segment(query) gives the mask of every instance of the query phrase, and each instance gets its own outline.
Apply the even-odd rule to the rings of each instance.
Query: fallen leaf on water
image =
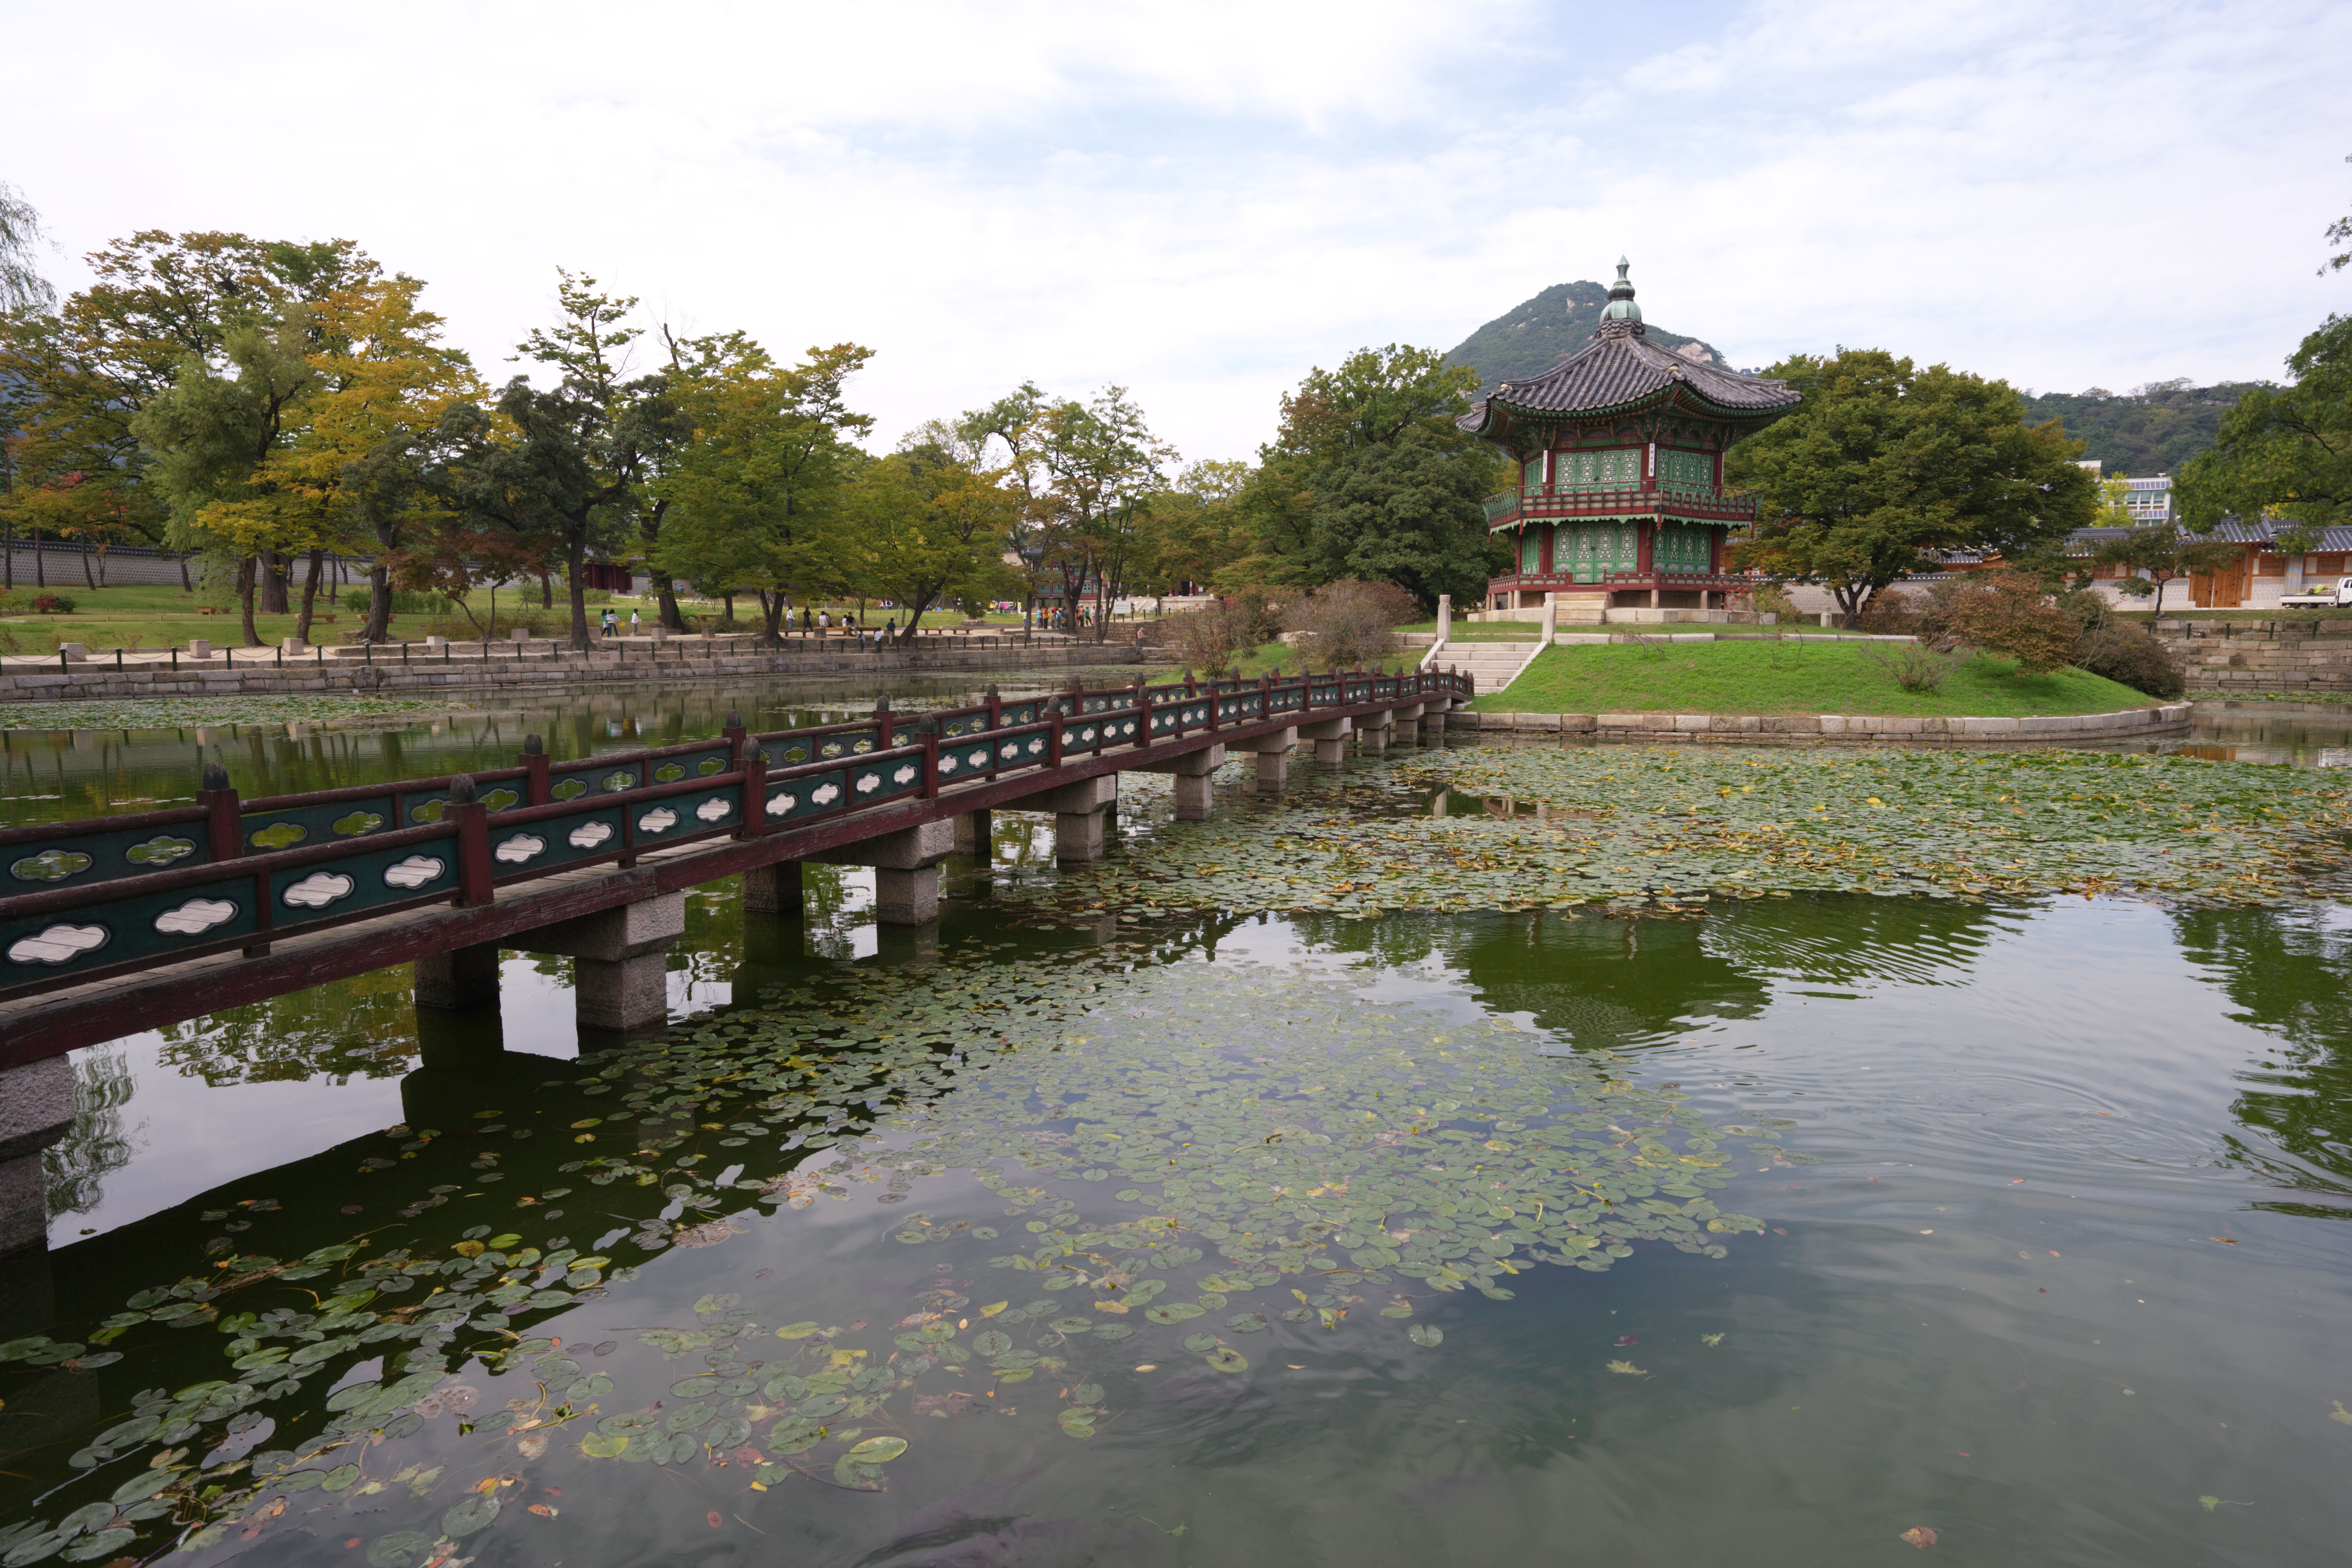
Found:
[[[706,1521],[710,1528],[717,1529],[722,1526],[722,1516],[715,1510],[706,1513]]]
[[[1898,1539],[1923,1550],[1936,1544],[1938,1539],[1937,1531],[1927,1527],[1915,1527],[1903,1532]]]
[[[2208,1494],[2200,1496],[2199,1500],[2203,1509],[2210,1512],[2217,1510],[2218,1507],[2222,1500],[2217,1496]]]
[[[1640,1342],[1639,1335],[1626,1334],[1619,1337],[1615,1342],[1620,1347],[1628,1347],[1637,1345]]]
[[[2210,1239],[2223,1245],[2237,1245],[2236,1239],[2230,1237],[2216,1236]]]
[[[1701,1336],[1702,1342],[1711,1348],[1719,1344],[1726,1335],[1722,1332],[1716,1332]]]
[[[1628,1361],[1613,1360],[1607,1363],[1607,1370],[1613,1373],[1632,1375],[1648,1375],[1644,1371]]]
[[[544,1518],[552,1518],[558,1516],[559,1510],[546,1503],[533,1503],[528,1506],[527,1511],[533,1515]]]
[[[2347,1411],[2341,1401],[2332,1401],[2333,1408],[2329,1419],[2352,1426],[2352,1411]]]

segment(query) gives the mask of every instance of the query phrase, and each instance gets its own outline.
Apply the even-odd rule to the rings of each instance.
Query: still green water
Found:
[[[417,1020],[399,970],[79,1054],[85,1116],[52,1159],[52,1253],[8,1279],[8,1333],[87,1346],[83,1369],[0,1369],[1,1517],[24,1526],[0,1561],[136,1559],[187,1540],[186,1562],[1002,1563],[1864,1563],[1907,1552],[1906,1531],[1963,1563],[2311,1563],[2342,1554],[2352,1385],[2342,1352],[2352,1190],[2352,922],[2338,903],[2188,911],[2111,898],[1982,904],[1817,893],[1656,920],[1574,910],[1267,917],[1034,910],[1054,873],[1045,824],[1005,815],[988,866],[951,861],[937,941],[873,928],[864,873],[812,867],[805,921],[747,921],[727,883],[691,898],[667,1037],[578,1050],[561,961],[509,958],[499,1018]],[[1128,779],[1115,857],[1145,867],[1184,851],[1162,783]],[[349,760],[262,746],[247,791],[360,781],[373,735],[331,731]],[[49,776],[124,805],[188,771],[135,735],[104,765]],[[178,1307],[142,1292],[365,1238],[352,1257]],[[514,750],[465,717],[402,731],[408,772]],[[551,748],[652,743],[597,731],[646,708],[616,693]],[[89,1332],[135,1299],[182,1321],[132,1323],[101,1351]],[[1350,763],[1359,786],[1401,764]]]

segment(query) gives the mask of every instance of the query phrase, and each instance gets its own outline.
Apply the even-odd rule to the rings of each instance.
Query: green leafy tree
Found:
[[[666,517],[650,554],[658,577],[677,576],[725,591],[755,593],[761,605],[765,638],[774,644],[793,595],[816,596],[847,586],[856,563],[840,505],[843,489],[861,456],[852,442],[871,429],[872,419],[847,407],[846,381],[870,359],[872,351],[850,343],[812,349],[804,363],[784,367],[740,332],[682,343],[674,375],[676,399],[688,428],[648,488]]]
[[[2224,516],[2265,517],[2293,522],[2315,543],[2317,529],[2352,521],[2352,317],[2332,316],[2287,359],[2291,384],[2248,391],[2223,419],[2215,448],[2193,460],[2182,476],[2179,487],[2185,519],[2193,528],[2210,529]]]
[[[943,422],[933,421],[913,432],[892,455],[863,463],[843,495],[844,532],[858,560],[858,581],[876,596],[892,598],[899,607],[899,641],[911,644],[921,617],[938,603],[979,595],[1008,574],[1001,557],[1020,508],[1020,496],[1002,484],[1002,473],[979,467],[980,452]]]
[[[597,291],[595,279],[560,271],[557,323],[530,332],[518,353],[560,374],[554,388],[541,391],[517,376],[499,394],[495,418],[473,403],[452,405],[441,427],[453,450],[442,479],[451,510],[469,521],[478,548],[471,554],[444,548],[436,560],[443,591],[461,597],[471,577],[499,582],[538,574],[559,563],[568,582],[572,646],[589,647],[584,574],[589,554],[629,555],[643,490],[660,453],[684,437],[689,426],[663,374],[629,377],[624,355],[639,332],[623,324],[638,301]]]
[[[0,182],[0,311],[42,311],[55,303],[55,290],[39,271],[37,259],[42,237],[38,213],[19,191]]]
[[[1823,584],[1849,616],[1859,614],[1874,594],[1908,574],[1932,568],[1937,551],[1973,551],[2020,559],[2044,550],[2097,517],[2096,482],[2074,462],[2078,448],[2056,423],[2029,427],[2021,422],[2020,396],[2006,384],[1937,365],[1916,371],[1912,362],[1877,350],[1843,350],[1831,356],[1796,355],[1766,372],[1804,395],[1797,410],[1731,449],[1728,478],[1760,492],[1759,516],[1752,535],[1738,547],[1738,563],[1776,580]]]
[[[1489,551],[1481,500],[1496,486],[1500,459],[1492,448],[1454,426],[1478,381],[1473,367],[1448,364],[1440,352],[1392,344],[1351,354],[1334,370],[1315,369],[1282,401],[1282,425],[1235,503],[1252,546],[1229,570],[1240,581],[1300,585],[1351,578],[1391,582],[1430,605],[1441,592],[1473,598],[1485,591]]]
[[[1070,399],[1051,404],[1040,415],[1035,452],[1051,482],[1045,493],[1045,553],[1063,577],[1065,603],[1076,607],[1084,585],[1091,580],[1096,594],[1095,639],[1106,638],[1108,605],[1122,595],[1130,575],[1149,571],[1157,500],[1166,483],[1163,468],[1178,458],[1175,449],[1151,434],[1143,413],[1123,387],[1109,386],[1085,404]]]

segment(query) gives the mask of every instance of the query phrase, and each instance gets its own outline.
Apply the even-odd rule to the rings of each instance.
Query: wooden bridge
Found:
[[[1281,789],[1290,752],[1303,738],[1334,766],[1352,737],[1370,753],[1473,696],[1469,676],[1436,671],[1348,673],[1069,690],[895,719],[885,700],[866,721],[753,735],[735,722],[710,741],[552,762],[532,736],[511,768],[242,801],[214,763],[194,806],[0,830],[0,1232],[10,1230],[11,1186],[40,1183],[38,1150],[62,1134],[73,1113],[68,1050],[403,963],[414,963],[420,1007],[494,1005],[500,948],[573,956],[577,1022],[585,1030],[625,1030],[660,1024],[667,1011],[666,953],[683,931],[685,889],[741,874],[747,914],[798,912],[803,861],[875,867],[878,921],[917,926],[937,919],[940,860],[986,845],[992,808],[1053,812],[1059,861],[1097,858],[1119,771],[1172,773],[1179,819],[1206,819],[1212,807],[1210,773],[1232,753],[1253,752],[1258,790]]]

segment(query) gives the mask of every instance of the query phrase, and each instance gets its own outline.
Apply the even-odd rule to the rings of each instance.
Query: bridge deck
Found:
[[[1108,773],[1163,766],[1217,743],[1240,748],[1284,730],[1469,697],[1467,677],[1433,671],[1120,688],[950,710],[896,724],[885,708],[869,722],[720,740],[555,763],[528,752],[517,768],[244,803],[217,787],[191,808],[0,831],[0,862],[16,880],[69,884],[0,900],[0,1071],[121,1036],[425,957],[486,944],[529,947],[526,933],[763,867],[821,856],[971,812],[1009,805]],[[647,838],[696,818],[714,825],[669,842]]]

